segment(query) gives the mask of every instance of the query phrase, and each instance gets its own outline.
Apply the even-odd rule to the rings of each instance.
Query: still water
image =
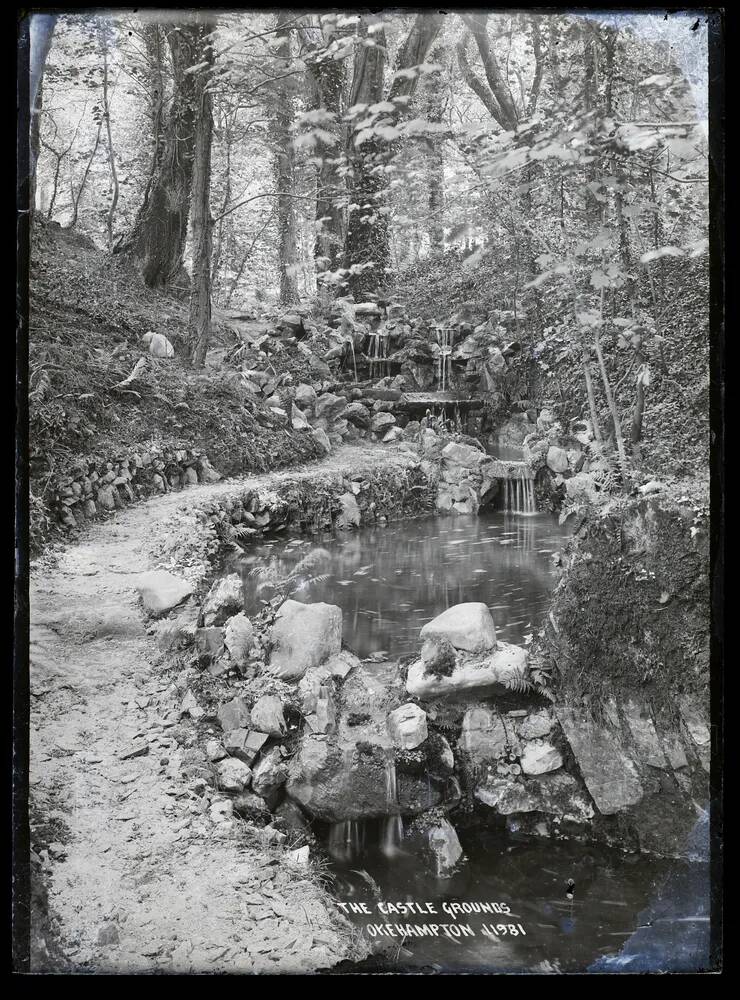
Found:
[[[450,879],[436,879],[420,859],[405,851],[391,862],[372,847],[352,864],[334,863],[335,893],[348,906],[363,902],[372,915],[346,914],[367,940],[390,947],[383,958],[369,963],[386,971],[479,972],[501,971],[555,973],[580,972],[692,971],[707,967],[709,940],[708,865],[654,860],[582,843],[514,843],[497,833],[484,831],[468,836],[460,830],[466,861]],[[471,929],[473,935],[454,937],[441,930],[437,936],[409,936],[406,940],[374,935],[369,926],[386,923],[418,926],[452,924]],[[431,903],[437,913],[426,915],[382,914],[379,903]],[[509,913],[446,913],[444,908],[459,903],[469,910],[479,903],[505,904]]]
[[[247,614],[258,609],[260,600],[272,596],[276,582],[291,579],[292,599],[307,602],[324,601],[342,607],[344,640],[361,657],[384,651],[392,658],[418,652],[420,627],[447,608],[461,602],[483,602],[491,609],[499,639],[519,645],[542,621],[556,577],[555,557],[567,535],[567,527],[559,526],[556,518],[546,514],[522,516],[496,512],[467,517],[428,518],[313,537],[296,537],[251,547],[243,562]]]

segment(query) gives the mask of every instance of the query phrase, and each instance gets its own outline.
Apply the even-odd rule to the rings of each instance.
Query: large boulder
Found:
[[[268,797],[284,784],[287,779],[288,771],[287,765],[283,760],[279,748],[275,747],[261,759],[252,772],[252,788],[259,796]]]
[[[141,598],[144,607],[151,615],[163,615],[184,601],[193,592],[193,588],[190,584],[178,577],[164,570],[153,570],[140,575],[136,584],[136,588]]]
[[[405,750],[413,750],[426,740],[428,735],[427,724],[427,713],[417,705],[409,702],[390,713],[387,720],[388,730],[395,746]]]
[[[331,393],[325,393],[317,398],[315,405],[315,413],[317,418],[324,418],[328,420],[339,415],[340,412],[345,409],[347,402],[344,397],[335,395]]]
[[[230,701],[219,706],[217,713],[217,717],[225,733],[248,726],[250,721],[250,713],[249,708],[243,698],[239,697],[235,697]]]
[[[575,778],[561,772],[524,781],[491,775],[476,787],[474,794],[477,799],[500,815],[505,816],[520,813],[536,812],[556,815],[561,819],[583,824],[593,817],[594,810]]]
[[[283,737],[287,732],[287,727],[284,717],[282,701],[275,695],[263,695],[252,707],[250,715],[252,727],[257,731],[277,737]]]
[[[223,633],[223,641],[234,663],[240,667],[245,667],[248,661],[253,639],[253,628],[251,622],[243,611],[226,621]]]
[[[332,823],[347,819],[388,815],[389,809],[386,781],[386,750],[370,743],[359,746],[339,745],[333,740],[321,734],[303,738],[299,751],[289,762],[286,794],[306,811],[310,817]]]
[[[446,462],[468,468],[478,468],[479,464],[487,458],[486,454],[469,445],[455,442],[451,442],[442,449],[442,457]]]
[[[449,676],[441,676],[427,672],[424,662],[420,660],[410,666],[407,675],[406,690],[413,697],[426,699],[488,689],[493,693],[504,693],[526,677],[528,665],[528,654],[526,649],[499,641],[497,650],[490,655],[459,661]]]
[[[557,474],[561,474],[567,471],[569,466],[567,452],[562,448],[552,444],[547,451],[546,462],[548,468],[553,472]]]
[[[205,627],[224,624],[229,617],[242,610],[244,601],[241,577],[235,572],[215,581],[210,590],[202,607]]]
[[[599,724],[583,711],[560,705],[556,710],[558,719],[575,757],[587,788],[600,812],[609,815],[622,811],[639,803],[643,796],[643,789],[636,766],[624,747],[620,730],[607,722]]]
[[[371,414],[368,408],[358,401],[354,401],[347,406],[343,411],[341,415],[342,417],[360,429],[366,430],[370,426],[371,420]]]
[[[486,605],[478,602],[471,602],[456,605],[446,610],[422,627],[420,635],[422,639],[437,637],[446,638],[454,648],[472,653],[479,653],[493,650],[496,645],[496,635],[493,619]]]
[[[379,411],[373,418],[371,424],[371,428],[374,433],[381,436],[385,435],[390,428],[396,424],[396,418],[390,413],[383,411]]]
[[[299,680],[310,667],[317,666],[325,660],[340,652],[342,635],[342,613],[339,607],[323,603],[307,604],[289,600],[281,606],[272,629],[273,648],[270,657],[269,672],[285,680]]]

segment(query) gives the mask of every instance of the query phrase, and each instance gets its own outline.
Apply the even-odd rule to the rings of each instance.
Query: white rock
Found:
[[[331,451],[331,443],[328,436],[324,430],[320,428],[314,428],[311,432],[312,436],[319,447],[323,455],[329,455]]]
[[[561,474],[568,470],[568,457],[566,452],[563,448],[553,445],[548,450],[546,459],[546,463],[549,469],[555,473]]]
[[[299,408],[293,403],[291,407],[291,423],[293,428],[297,430],[302,429],[307,429],[309,425],[308,421]]]
[[[454,648],[474,653],[492,650],[496,647],[496,635],[493,619],[487,606],[482,603],[470,602],[452,606],[422,627],[420,635],[422,639],[432,636],[440,636],[448,639]]]
[[[442,456],[445,461],[451,464],[455,464],[467,468],[477,468],[481,462],[487,458],[485,453],[469,445],[453,442],[451,442],[442,449]]]
[[[160,358],[170,358],[174,357],[174,348],[170,341],[162,334],[154,333],[148,343],[148,348],[150,355]]]
[[[324,603],[304,604],[289,599],[281,607],[272,629],[273,648],[270,659],[268,671],[284,680],[299,680],[309,667],[316,666],[340,652],[342,635],[342,612],[339,607]]]
[[[241,792],[248,786],[251,778],[251,771],[247,764],[240,760],[235,758],[227,758],[220,762],[217,769],[219,785],[224,791],[231,792]]]
[[[153,570],[140,575],[136,584],[136,588],[147,611],[153,614],[162,614],[172,609],[186,599],[193,591],[192,586],[180,578],[164,570]]]
[[[222,743],[216,739],[211,739],[207,741],[205,749],[207,757],[210,761],[215,763],[224,759],[227,755]]]
[[[414,749],[426,740],[428,735],[427,724],[427,713],[417,705],[410,702],[389,713],[387,721],[388,730],[395,746],[408,750]]]
[[[242,667],[247,663],[253,639],[253,626],[243,611],[227,620],[224,630],[224,643],[234,663]]]
[[[512,682],[525,677],[528,664],[528,653],[526,649],[499,641],[497,650],[491,655],[460,662],[456,666],[450,676],[438,677],[432,674],[427,674],[423,661],[419,660],[410,667],[407,675],[406,690],[412,696],[424,699],[489,687],[504,688]]]
[[[280,749],[276,747],[264,756],[254,768],[252,774],[252,787],[255,793],[261,796],[266,797],[279,788],[285,783],[288,773],[287,765],[283,760]]]
[[[523,773],[529,775],[537,775],[554,771],[561,767],[563,763],[562,755],[548,742],[536,743],[532,742],[526,745],[520,762]]]
[[[438,876],[444,877],[450,874],[462,856],[463,852],[457,833],[451,823],[446,819],[442,819],[428,831],[429,847],[435,859]]]
[[[217,800],[211,804],[209,811],[211,820],[215,823],[220,823],[228,821],[232,819],[234,810],[232,801],[228,800]]]
[[[309,864],[310,858],[310,845],[306,845],[298,849],[288,852],[289,862],[306,868]]]
[[[260,732],[279,737],[284,735],[288,730],[284,718],[282,701],[276,696],[266,696],[261,697],[251,709],[251,724],[254,729]]]
[[[465,714],[463,721],[460,738],[460,747],[469,754],[474,763],[495,760],[502,752],[509,739],[506,728],[499,714],[488,708],[480,706],[469,709]]]

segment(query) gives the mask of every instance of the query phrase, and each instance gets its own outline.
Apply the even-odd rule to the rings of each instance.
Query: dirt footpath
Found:
[[[177,509],[241,488],[245,480],[194,487],[133,506],[94,528],[83,542],[33,566],[31,584],[31,788],[32,834],[41,827],[41,861],[60,944],[73,972],[213,972],[304,973],[326,968],[355,953],[352,933],[315,877],[288,861],[283,848],[253,847],[237,834],[219,838],[198,795],[181,771],[185,752],[170,732],[176,724],[164,695],[172,679],[160,665],[162,657],[143,617],[133,585],[136,575],[150,568],[157,538],[172,528]],[[344,449],[324,462],[297,471],[300,476],[389,462],[389,450]],[[294,469],[248,480],[268,486],[282,476],[297,476]],[[44,971],[43,949],[34,971]]]

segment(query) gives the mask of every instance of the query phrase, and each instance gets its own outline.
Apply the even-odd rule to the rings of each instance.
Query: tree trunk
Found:
[[[295,205],[293,197],[295,178],[295,156],[292,144],[294,119],[293,99],[287,82],[282,79],[275,88],[275,118],[276,140],[275,170],[277,197],[278,243],[278,262],[280,286],[280,303],[284,305],[297,302],[299,297],[296,275],[296,224]],[[277,75],[284,74],[291,61],[291,29],[288,25],[295,19],[289,11],[281,11],[277,17],[276,37],[282,41],[275,52],[282,65],[277,71]]]
[[[171,54],[173,75],[173,95],[168,117],[161,160],[147,198],[142,205],[131,231],[117,247],[122,252],[129,252],[139,260],[144,283],[151,287],[161,287],[172,283],[181,270],[187,230],[193,172],[196,114],[199,105],[196,91],[198,73],[185,72],[197,64],[199,56],[199,27],[192,21],[167,27],[167,39]]]
[[[350,269],[349,286],[357,301],[378,291],[387,279],[390,251],[385,199],[388,183],[385,168],[392,152],[387,144],[374,136],[360,146],[356,146],[357,132],[351,129],[349,139],[348,155],[350,182],[350,203],[345,244],[344,267]],[[351,93],[349,105],[378,103],[383,100],[386,40],[383,30],[379,30],[373,36],[374,45],[362,44],[356,49]],[[419,14],[416,19],[398,54],[395,70],[404,70],[423,63],[442,26],[444,14]],[[395,76],[387,99],[397,105],[397,112],[388,119],[396,122],[416,90],[417,77]]]
[[[621,426],[621,422],[612,390],[601,347],[599,327],[594,337],[594,347],[597,357],[608,406],[614,429],[618,457],[623,483],[627,483],[628,473],[628,463],[625,449],[624,438]]]
[[[44,69],[51,45],[54,28],[57,19],[57,15],[33,14],[30,21],[29,38],[29,96],[30,118],[30,155],[29,216],[32,222],[35,205],[36,185],[36,169],[39,152],[39,131],[43,97],[42,88]]]
[[[103,58],[103,112],[106,128],[109,164],[111,175],[113,194],[107,217],[107,232],[108,250],[112,253],[113,245],[113,224],[119,196],[119,187],[112,136],[110,113],[108,61],[108,43],[105,34],[105,26],[100,29],[100,36]]]
[[[198,14],[198,24],[205,48],[200,53],[201,59],[206,65],[193,74],[196,78],[195,92],[197,113],[191,211],[192,253],[193,258],[189,312],[188,334],[191,347],[191,360],[194,367],[203,367],[211,336],[211,292],[212,220],[210,210],[210,189],[213,118],[212,97],[208,88],[211,82],[211,74],[214,58],[210,35],[216,24],[205,15]]]

